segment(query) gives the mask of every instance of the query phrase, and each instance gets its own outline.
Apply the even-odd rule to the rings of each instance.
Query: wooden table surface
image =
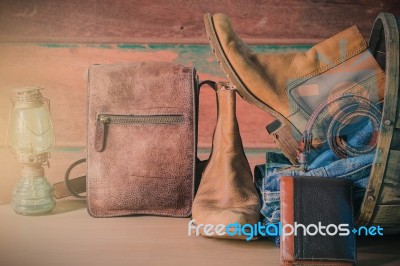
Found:
[[[231,240],[220,240],[193,236],[189,237],[187,231],[188,218],[173,218],[142,216],[111,218],[93,218],[87,213],[84,200],[66,199],[58,201],[55,209],[49,215],[35,216],[23,216],[15,214],[10,205],[13,187],[19,178],[19,166],[12,153],[5,149],[0,149],[0,237],[0,266],[15,266],[112,265],[261,265],[279,265],[279,249],[270,240],[259,240],[250,242]],[[400,236],[385,236],[358,240],[358,265],[400,265]],[[46,169],[46,176],[50,183],[61,181],[65,170],[71,162],[84,156],[85,150],[81,149],[72,150],[59,148],[52,153],[51,168]],[[73,175],[78,176],[84,174],[84,166],[73,171]]]
[[[188,218],[172,218],[144,216],[111,218],[93,218],[89,216],[86,210],[84,201],[74,200],[57,201],[57,205],[51,214],[42,216],[23,216],[15,214],[8,204],[0,205],[0,265],[9,266],[86,265],[263,265],[279,265],[279,250],[270,240],[258,240],[249,242],[236,240],[223,240],[192,236],[188,236],[187,230]],[[358,265],[400,265],[399,241],[397,236],[369,239],[358,240]]]
[[[264,265],[279,265],[279,249],[270,240],[259,240],[250,242],[230,240],[220,240],[193,236],[189,237],[187,231],[188,218],[173,218],[142,216],[111,218],[93,218],[86,212],[85,201],[72,199],[58,200],[55,208],[51,214],[40,216],[23,216],[15,214],[10,205],[12,194],[12,188],[19,179],[19,165],[10,151],[0,148],[0,236],[0,266],[16,266],[109,265]],[[384,236],[358,241],[358,253],[359,265],[400,265],[400,236]],[[77,148],[75,150],[58,148],[53,153],[50,161],[51,167],[46,169],[46,175],[49,182],[53,183],[61,181],[65,170],[72,161],[82,158],[86,150]],[[73,170],[72,175],[77,176],[84,174],[84,167]],[[258,157],[248,156],[254,164]]]

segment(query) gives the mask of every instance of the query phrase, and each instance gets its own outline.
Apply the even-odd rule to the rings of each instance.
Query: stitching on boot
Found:
[[[286,92],[289,102],[289,106],[291,110],[290,117],[297,112],[300,111],[301,114],[307,119],[310,117],[299,105],[292,96],[290,92],[293,89],[313,77],[323,73],[333,68],[342,63],[359,54],[367,49],[367,45],[364,39],[361,47],[358,48],[351,52],[347,53],[345,57],[339,57],[334,60],[329,64],[318,68],[314,71],[301,77],[296,79],[289,83],[286,87]],[[360,33],[358,31],[358,35],[362,37]]]
[[[362,52],[366,50],[368,48],[367,47],[364,41],[362,48],[360,47],[349,53],[344,57],[340,57],[328,64],[318,68],[314,71],[299,78],[294,80],[287,85],[287,90],[290,90],[304,82],[309,79],[320,74],[321,74],[342,63]]]
[[[364,87],[366,87],[373,82],[377,82],[385,79],[385,74],[381,69],[381,71],[365,79],[350,87],[341,94],[347,93],[351,93],[357,91],[357,89],[361,89]],[[307,119],[309,119],[311,114],[308,114],[304,109],[300,107],[300,105],[294,98],[290,97],[289,100],[291,106],[298,106],[291,113],[288,117],[288,118],[296,114],[296,113],[300,113]],[[292,96],[291,93],[290,96]]]
[[[382,71],[381,71],[376,74],[367,78],[351,87],[347,90],[346,89],[345,93],[349,93],[357,91],[357,89],[365,87],[371,83],[374,82],[382,80],[386,79],[385,78],[385,73]]]

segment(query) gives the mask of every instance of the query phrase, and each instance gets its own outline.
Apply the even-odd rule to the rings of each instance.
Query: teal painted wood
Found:
[[[38,44],[32,44],[42,47],[53,49],[65,48],[74,49],[86,48],[101,49],[108,49],[124,51],[151,53],[156,52],[173,52],[177,57],[173,62],[185,65],[192,65],[196,68],[198,72],[226,79],[226,78],[216,61],[209,45],[207,44],[161,44],[132,44],[128,43],[116,44],[81,44],[59,43],[42,43]],[[302,44],[298,45],[249,45],[255,52],[268,53],[302,52],[306,51],[313,45]]]

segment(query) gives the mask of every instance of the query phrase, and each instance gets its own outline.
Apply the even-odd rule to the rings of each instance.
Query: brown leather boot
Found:
[[[205,14],[205,23],[207,34],[214,52],[221,66],[229,79],[233,83],[241,97],[250,103],[254,104],[277,118],[278,122],[270,126],[269,132],[274,131],[278,135],[273,135],[284,153],[294,164],[296,160],[296,151],[306,124],[314,110],[328,97],[340,93],[351,93],[361,95],[375,101],[383,99],[385,75],[367,48],[366,43],[356,26],[350,28],[316,45],[304,53],[267,54],[253,52],[236,34],[228,17],[222,14]],[[314,139],[318,144],[318,133],[314,132]]]
[[[251,172],[250,167],[244,152],[235,111],[236,107],[235,91],[223,86],[218,86],[217,91],[217,98],[218,116],[213,138],[211,155],[203,172],[201,182],[192,206],[192,217],[197,225],[202,224],[211,224],[215,226],[219,224],[227,225],[236,222],[242,225],[247,224],[256,224],[259,220],[261,207],[259,197],[256,191]],[[242,238],[237,236],[233,238]],[[227,235],[224,236],[232,238]]]

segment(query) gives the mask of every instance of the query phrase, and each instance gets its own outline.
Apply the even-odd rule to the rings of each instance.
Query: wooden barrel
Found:
[[[385,71],[386,77],[385,92],[380,129],[377,141],[377,147],[368,185],[360,211],[356,219],[357,225],[379,225],[385,228],[384,232],[400,232],[400,117],[399,78],[399,31],[400,19],[395,17],[389,13],[380,13],[374,23],[369,42],[369,47],[371,52]]]

